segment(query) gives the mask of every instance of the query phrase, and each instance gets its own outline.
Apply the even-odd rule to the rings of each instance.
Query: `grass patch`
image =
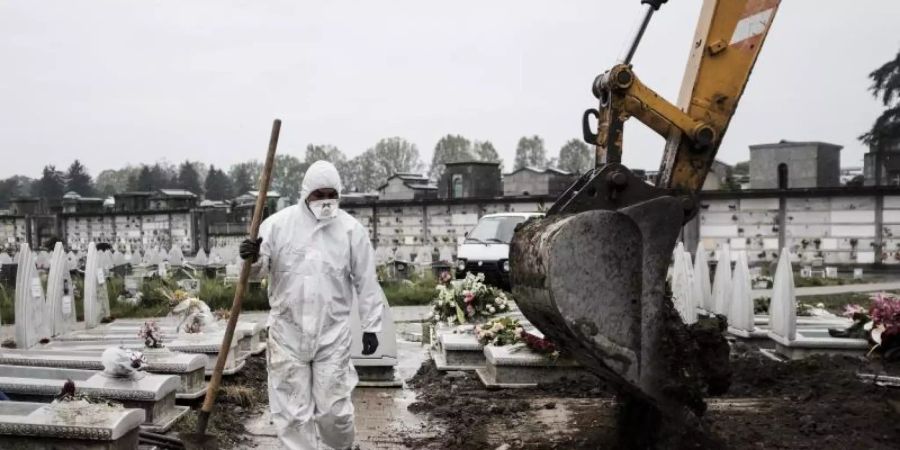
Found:
[[[110,301],[111,315],[116,318],[134,318],[166,316],[169,312],[168,300],[160,293],[161,289],[175,290],[179,287],[174,279],[146,278],[141,285],[142,304],[134,305],[116,300],[125,293],[123,277],[113,276],[105,283]],[[394,306],[423,305],[430,303],[433,297],[436,284],[434,277],[429,274],[423,276],[415,276],[410,280],[383,282],[382,287],[389,305]],[[199,298],[208,304],[211,310],[230,309],[233,301],[236,287],[234,283],[226,285],[221,279],[200,278]],[[244,311],[269,309],[266,288],[259,284],[251,284],[244,297],[242,307]],[[0,320],[4,324],[14,324],[15,289],[0,285]],[[79,321],[83,321],[83,305],[84,281],[82,276],[74,276],[73,281],[75,289],[75,300],[76,316]]]
[[[818,277],[804,278],[799,276],[799,272],[794,276],[795,287],[810,287],[833,286],[837,286],[858,284],[875,282],[878,280],[871,279],[861,280],[863,279],[841,278],[830,278]]]

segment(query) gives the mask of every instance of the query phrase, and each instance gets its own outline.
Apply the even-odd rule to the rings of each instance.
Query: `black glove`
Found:
[[[255,242],[250,239],[246,239],[240,244],[239,249],[239,254],[242,259],[246,260],[250,260],[255,263],[258,259],[260,251],[260,247],[263,240],[260,236]]]
[[[368,332],[364,332],[362,340],[363,345],[362,354],[365,355],[371,355],[377,350],[379,342],[375,333]]]

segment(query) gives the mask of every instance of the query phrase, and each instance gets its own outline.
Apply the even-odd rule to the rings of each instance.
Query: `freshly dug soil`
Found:
[[[212,415],[208,427],[207,433],[216,436],[219,448],[226,449],[241,449],[250,447],[250,441],[243,422],[252,414],[257,412],[268,404],[267,393],[267,372],[265,355],[248,356],[245,367],[235,375],[223,378]],[[191,433],[196,432],[196,422],[197,412],[202,404],[202,398],[196,405],[192,405],[193,410],[174,427],[172,433],[186,432]]]
[[[813,357],[805,360],[780,363],[763,356],[755,346],[735,342],[730,356],[732,376],[730,387],[724,395],[706,398],[709,408],[704,417],[705,427],[711,431],[710,441],[729,449],[900,449],[900,390],[863,383],[856,378],[857,371],[884,373],[881,362],[849,357]],[[435,432],[431,438],[407,439],[409,448],[438,449],[450,448],[493,449],[504,443],[511,449],[579,449],[622,448],[616,439],[616,407],[613,401],[614,392],[600,380],[588,377],[522,390],[486,390],[472,372],[438,372],[431,361],[426,361],[408,384],[417,391],[417,401],[409,406],[409,411],[425,416]],[[557,404],[586,404],[587,413],[571,414],[568,425],[557,424],[541,433],[540,410],[557,408]]]

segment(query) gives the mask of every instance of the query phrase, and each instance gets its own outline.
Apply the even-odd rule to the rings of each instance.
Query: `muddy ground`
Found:
[[[713,436],[726,449],[900,449],[900,390],[866,384],[857,380],[856,372],[884,369],[880,363],[858,358],[836,357],[816,357],[801,361],[780,363],[765,357],[755,347],[738,343],[732,348],[731,359],[734,374],[729,392],[719,397],[707,399],[709,409],[704,419]],[[613,392],[598,380],[582,379],[526,390],[486,390],[473,374],[459,372],[439,373],[429,360],[408,384],[417,391],[417,400],[408,409],[431,418],[429,424],[440,431],[427,438],[408,439],[409,448],[438,449],[494,449],[504,444],[509,449],[585,449],[618,448],[615,428],[616,406],[612,400]],[[565,414],[552,414],[556,409],[566,409]]]
[[[244,423],[250,415],[257,414],[268,404],[267,393],[267,375],[265,355],[247,357],[245,368],[235,375],[224,377],[208,427],[208,433],[217,436],[218,448],[229,449],[246,448],[251,445],[251,438],[246,429]],[[196,428],[196,421],[197,413],[202,403],[202,399],[191,406],[192,410],[185,418],[178,422],[170,433],[176,435],[180,432],[194,432]]]

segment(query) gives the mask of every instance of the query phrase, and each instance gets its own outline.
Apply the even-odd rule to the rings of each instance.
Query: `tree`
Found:
[[[332,145],[318,145],[310,144],[306,147],[305,162],[310,165],[316,161],[321,160],[329,161],[330,162],[337,166],[346,162],[347,158],[338,148]]]
[[[0,181],[0,209],[7,209],[11,200],[18,197],[25,197],[31,190],[31,185],[34,181],[28,177],[16,175]]]
[[[594,167],[594,153],[591,147],[578,139],[571,139],[563,145],[560,151],[558,159],[558,167],[563,170],[574,173],[581,174],[585,173]]]
[[[900,51],[894,58],[869,74],[872,83],[870,90],[874,97],[878,98],[886,109],[876,120],[870,130],[858,138],[877,152],[900,144]]]
[[[65,185],[65,181],[64,174],[56,169],[54,165],[48,165],[43,168],[42,177],[32,185],[32,194],[37,197],[50,200],[61,199],[64,193]]]
[[[470,141],[462,136],[448,134],[440,139],[436,145],[434,151],[429,172],[429,177],[434,180],[439,180],[445,169],[445,164],[449,163],[476,160],[472,150],[472,145]]]
[[[391,137],[379,141],[374,148],[374,153],[376,165],[376,169],[382,177],[382,182],[392,175],[398,173],[414,173],[422,170],[422,165],[419,159],[419,153],[417,147],[413,144],[400,137]]]
[[[272,179],[271,184],[271,188],[279,193],[282,197],[287,199],[292,203],[296,202],[299,197],[301,190],[302,183],[308,164],[301,161],[295,156],[286,154],[280,154],[275,157]],[[254,185],[253,190],[258,188]]]
[[[89,175],[85,166],[76,159],[69,167],[64,178],[66,182],[65,191],[73,191],[84,197],[89,197],[95,194],[91,176]]]
[[[116,170],[114,169],[108,169],[100,172],[97,176],[94,183],[96,191],[103,196],[111,196],[125,191],[130,189],[130,180],[134,177],[136,178],[140,171],[140,168],[134,167],[129,165],[124,168]]]
[[[518,142],[514,166],[514,169],[519,169],[525,167],[543,168],[547,166],[547,161],[546,152],[543,139],[536,135],[529,137],[522,137]]]
[[[184,189],[199,195],[203,193],[202,189],[200,176],[194,164],[186,160],[179,167],[176,186],[181,189]]]
[[[172,166],[168,164],[158,162],[152,166],[142,165],[141,168],[129,177],[128,189],[132,191],[152,191],[161,189],[177,187],[177,174]]]
[[[377,164],[377,158],[374,149],[370,149],[348,161],[346,165],[347,176],[343,179],[345,192],[372,192],[385,182],[386,176]]]
[[[229,199],[233,196],[232,191],[232,184],[231,180],[225,172],[214,167],[216,166],[211,165],[208,170],[204,185],[205,194],[205,198],[209,200],[224,200]]]
[[[742,161],[734,164],[732,168],[732,172],[734,176],[749,176],[749,161]]]
[[[250,191],[258,189],[258,179],[262,166],[258,161],[252,160],[233,165],[229,170],[230,177],[232,182],[233,192],[234,196],[239,196],[245,194]]]
[[[475,141],[472,146],[472,150],[477,160],[487,162],[498,162],[502,165],[502,161],[493,145],[490,141]]]
[[[869,74],[872,83],[870,90],[875,98],[879,98],[886,109],[875,121],[870,130],[858,138],[869,146],[871,150],[875,151],[875,185],[882,185],[883,152],[889,149],[900,148],[900,51],[893,59]]]

